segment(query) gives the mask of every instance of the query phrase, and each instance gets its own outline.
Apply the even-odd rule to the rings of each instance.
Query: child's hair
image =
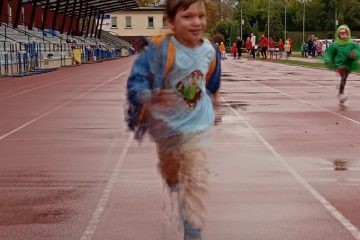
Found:
[[[170,21],[175,19],[176,13],[180,10],[186,10],[190,7],[189,6],[199,1],[205,1],[203,0],[167,0],[166,3],[166,14],[168,18]]]

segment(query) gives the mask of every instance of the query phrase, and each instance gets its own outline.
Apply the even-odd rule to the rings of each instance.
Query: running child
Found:
[[[348,98],[345,93],[345,87],[349,73],[354,70],[358,67],[358,62],[360,55],[360,48],[357,44],[352,41],[350,28],[346,25],[341,25],[337,30],[335,34],[335,41],[327,50],[325,54],[324,59],[325,63],[332,69],[336,69],[340,76],[340,85],[338,95],[338,99],[340,103],[344,103]]]
[[[148,127],[151,138],[155,141],[159,160],[158,165],[159,173],[171,192],[178,193],[179,211],[184,230],[184,240],[200,240],[205,226],[206,204],[206,197],[208,189],[208,165],[203,143],[207,141],[207,133],[214,124],[215,117],[213,103],[216,94],[220,86],[221,61],[220,54],[209,41],[202,38],[202,34],[206,27],[206,13],[204,0],[167,0],[166,11],[169,27],[173,32],[155,42],[150,42],[145,50],[138,57],[135,61],[127,85],[127,98],[129,105],[127,120],[129,128],[134,131],[137,138],[141,140]]]

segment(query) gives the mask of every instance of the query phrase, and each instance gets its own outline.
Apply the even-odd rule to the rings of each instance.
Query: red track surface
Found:
[[[215,126],[213,146],[209,153],[211,169],[208,222],[204,240],[268,240],[272,239],[297,240],[340,240],[360,239],[360,134],[360,75],[351,75],[347,87],[351,99],[344,105],[338,105],[334,88],[339,82],[334,72],[275,64],[267,62],[228,59],[223,62],[222,107],[219,112],[222,116],[222,124]],[[156,156],[153,143],[146,141],[139,147],[132,139],[131,134],[125,130],[124,113],[125,86],[133,58],[124,58],[119,60],[71,68],[66,68],[47,74],[14,79],[0,79],[0,239],[11,240],[86,239],[113,240],[176,240],[170,234],[161,212],[162,183],[156,169]],[[335,171],[334,163],[337,159],[347,163],[347,170]]]

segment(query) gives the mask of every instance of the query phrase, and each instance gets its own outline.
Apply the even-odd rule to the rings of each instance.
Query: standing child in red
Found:
[[[250,37],[247,37],[246,44],[245,42],[247,53],[248,53],[248,57],[252,56],[251,55],[251,51],[253,47],[252,44]]]
[[[282,39],[279,39],[278,46],[279,56],[282,60],[284,49],[284,43]]]
[[[269,41],[269,47],[270,59],[273,59],[274,52],[275,50],[274,45],[274,41],[270,36]]]
[[[238,50],[236,43],[233,43],[233,45],[231,49],[231,51],[234,57],[234,59],[236,59]]]
[[[261,54],[263,59],[267,59],[268,42],[268,41],[267,37],[263,34],[262,36],[261,43]]]

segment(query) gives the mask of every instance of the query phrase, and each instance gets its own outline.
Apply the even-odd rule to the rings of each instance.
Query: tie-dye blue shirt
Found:
[[[215,50],[209,41],[205,41],[199,46],[195,48],[188,48],[178,42],[174,36],[170,39],[172,40],[176,49],[176,54],[174,63],[170,71],[165,80],[167,89],[173,89],[177,94],[177,102],[175,106],[166,112],[156,111],[153,110],[151,113],[153,120],[151,124],[150,131],[151,135],[156,139],[163,138],[178,134],[196,133],[208,129],[214,122],[214,113],[212,104],[212,100],[206,89],[205,76],[209,69],[211,62],[215,55]]]

